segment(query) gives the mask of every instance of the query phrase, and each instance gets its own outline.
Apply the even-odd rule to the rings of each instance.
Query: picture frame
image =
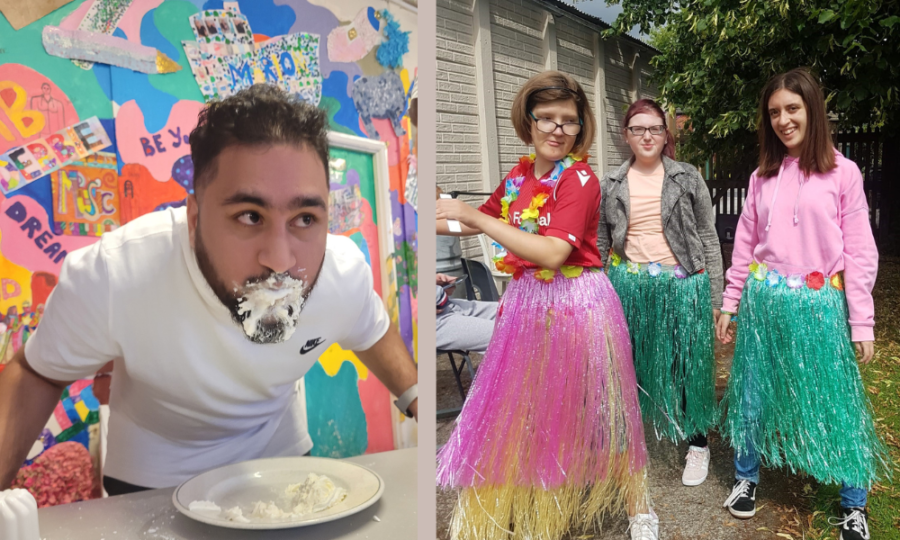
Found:
[[[372,162],[376,205],[372,210],[377,229],[379,261],[371,260],[372,265],[378,264],[380,269],[380,283],[376,284],[386,307],[390,310],[392,305],[391,301],[393,294],[392,281],[395,275],[394,261],[393,220],[390,193],[390,181],[387,144],[377,140],[331,131],[328,134],[329,149],[339,149],[371,156]]]

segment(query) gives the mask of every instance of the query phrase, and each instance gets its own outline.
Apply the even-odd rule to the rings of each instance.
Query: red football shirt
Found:
[[[539,210],[538,234],[559,238],[571,244],[574,248],[564,264],[569,266],[602,267],[601,259],[597,246],[597,232],[601,196],[599,180],[586,162],[576,162],[562,173],[553,193]],[[521,220],[519,216],[530,205],[535,186],[539,185],[539,180],[535,178],[533,163],[517,164],[505,178],[525,177],[517,198],[509,207],[510,225],[519,227]],[[501,198],[505,196],[506,182],[506,178],[487,201],[478,210],[497,219],[501,216]],[[525,267],[538,268],[535,264],[527,262]],[[541,178],[548,178],[553,169]]]

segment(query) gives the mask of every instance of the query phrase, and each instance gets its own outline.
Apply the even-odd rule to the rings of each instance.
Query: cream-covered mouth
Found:
[[[288,275],[279,274],[271,276],[265,280],[245,286],[238,293],[238,312],[242,319],[242,326],[245,334],[252,339],[257,338],[267,341],[266,334],[280,333],[280,342],[289,339],[295,330],[299,315],[305,301],[304,295],[307,287],[306,281],[294,278]]]

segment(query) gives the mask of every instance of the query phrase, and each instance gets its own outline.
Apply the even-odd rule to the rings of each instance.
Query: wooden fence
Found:
[[[860,128],[839,132],[835,136],[835,147],[847,158],[852,160],[860,167],[870,211],[870,221],[876,241],[881,249],[887,246],[892,228],[892,221],[900,220],[900,209],[898,205],[898,176],[900,172],[900,138],[887,137],[878,129]],[[716,225],[720,240],[724,244],[733,242],[735,228],[743,207],[750,175],[756,166],[755,160],[726,168],[717,166],[713,158],[702,168],[713,202],[716,213]],[[898,228],[899,223],[893,223],[893,229]],[[726,257],[730,260],[730,249]]]

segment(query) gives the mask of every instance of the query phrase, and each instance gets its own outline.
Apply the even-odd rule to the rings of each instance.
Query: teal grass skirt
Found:
[[[737,325],[736,348],[727,391],[722,403],[724,422],[721,429],[739,456],[752,444],[765,466],[788,466],[792,472],[802,471],[824,483],[845,482],[854,487],[869,487],[888,471],[886,449],[876,434],[869,401],[865,393],[850,335],[847,305],[842,286],[836,289],[828,279],[818,291],[797,283],[790,288],[783,278],[774,285],[756,279],[752,273],[744,287]]]
[[[632,344],[637,381],[643,392],[638,391],[643,420],[652,424],[659,438],[663,437],[676,442],[701,434],[705,435],[715,424],[719,416],[715,392],[714,328],[709,277],[706,273],[688,275],[676,267],[641,264],[610,260],[608,267],[608,276],[620,298],[628,324]]]

